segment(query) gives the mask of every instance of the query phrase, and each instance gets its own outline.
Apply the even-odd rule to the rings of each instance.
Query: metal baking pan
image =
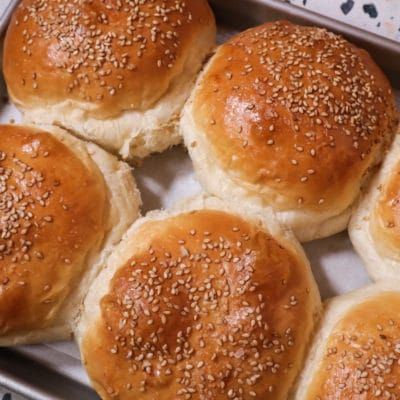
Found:
[[[0,34],[4,31],[7,23],[11,15],[13,10],[16,6],[18,2],[18,0],[0,0]]]
[[[38,400],[94,400],[99,398],[89,386],[86,376],[80,364],[76,347],[68,342],[51,345],[24,346],[13,349],[0,349],[0,385],[29,399]],[[267,21],[285,18],[299,23],[322,26],[344,35],[354,42],[368,49],[390,76],[393,84],[400,88],[400,44],[337,21],[291,5],[283,1],[265,0],[210,0],[215,10],[220,29],[218,41],[222,42],[234,33],[247,27]],[[143,198],[147,197],[147,204],[158,208],[160,204],[159,200],[151,197],[143,190]],[[0,103],[0,116],[3,109],[3,122],[8,114],[9,105]],[[155,161],[146,161],[153,169],[157,169],[155,164],[167,156],[162,155]],[[331,295],[330,282],[326,279],[324,291]],[[310,245],[306,249],[310,254],[314,253],[314,248]],[[0,85],[1,97],[6,96]],[[8,8],[4,18],[8,17],[10,9]],[[340,246],[335,251],[344,251]],[[347,262],[356,262],[354,257]],[[0,0],[0,9],[3,4],[4,0]],[[138,176],[140,185],[143,178]],[[164,174],[169,175],[168,169]],[[394,78],[398,74],[398,81]],[[312,262],[318,263],[317,259]],[[318,277],[320,281],[324,278]]]
[[[54,371],[54,370],[40,362],[25,356],[17,351],[10,349],[0,349],[0,385],[20,394],[29,399],[52,400],[64,400],[68,399],[91,400],[98,400],[98,396],[88,387],[68,377]]]

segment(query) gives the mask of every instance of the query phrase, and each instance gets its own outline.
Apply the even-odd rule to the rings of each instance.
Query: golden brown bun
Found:
[[[139,135],[141,126],[136,120],[138,116],[149,124],[149,118],[155,130],[172,123],[185,99],[181,94],[167,95],[177,84],[187,97],[190,92],[186,82],[192,83],[206,55],[215,43],[215,21],[211,10],[206,0],[155,0],[134,2],[127,0],[108,2],[98,0],[72,3],[68,0],[23,0],[14,13],[5,41],[4,71],[10,96],[17,106],[23,110],[29,120],[45,123],[59,122],[63,126],[76,130],[80,134],[116,151],[121,150],[114,141],[101,136],[115,134],[105,122],[114,120],[114,130],[123,124],[123,131],[116,135],[118,141]],[[171,113],[160,113],[156,105],[165,97]],[[93,120],[81,133],[78,122],[82,117]],[[127,128],[126,113],[131,119],[131,131]],[[158,151],[156,146],[148,151]],[[183,82],[179,81],[182,74]]]
[[[138,2],[134,5],[127,0],[115,2],[92,1],[88,2],[71,2],[67,0],[23,0],[14,15],[6,36],[4,68],[10,91],[15,101],[31,108],[39,102],[57,103],[66,99],[93,104],[96,112],[104,118],[132,108],[144,110],[156,102],[166,91],[171,81],[182,71],[188,49],[193,45],[198,31],[211,24],[213,18],[206,0],[155,0]]]
[[[399,278],[400,269],[400,209],[399,205],[400,201],[400,135],[397,135],[379,173],[374,178],[362,197],[352,218],[349,227],[349,234],[356,250],[364,261],[368,271],[372,278],[376,280]]]
[[[185,108],[181,128],[198,173],[205,188],[212,193],[224,197],[237,196],[239,202],[245,199],[264,205],[271,204],[283,220],[293,227],[300,240],[309,240],[334,233],[345,228],[349,215],[349,207],[356,198],[369,168],[381,158],[382,145],[391,139],[397,119],[394,96],[388,81],[367,53],[326,30],[313,27],[296,26],[288,22],[276,22],[266,24],[241,33],[219,48],[197,83],[191,99]]]
[[[84,364],[95,388],[103,399],[135,399],[170,400],[179,398],[196,399],[286,399],[301,366],[304,355],[320,306],[319,294],[303,251],[291,235],[277,226],[273,219],[261,219],[254,215],[246,221],[227,205],[217,200],[208,200],[202,203],[212,208],[171,213],[153,213],[135,223],[121,245],[108,262],[107,267],[95,282],[84,306],[85,310],[77,332]]]
[[[128,224],[136,219],[140,200],[130,171],[112,157],[93,145],[86,145],[56,128],[41,128],[29,126],[13,126],[1,125],[0,130],[0,338],[0,345],[56,339],[70,335],[74,316],[91,280],[97,275],[99,268],[98,263],[110,248],[119,241]],[[130,194],[132,205],[125,206],[125,199]],[[122,216],[128,220],[119,221]],[[116,190],[114,195],[109,190]]]
[[[400,388],[398,384],[400,376],[400,346],[399,342],[400,328],[400,295],[398,284],[390,283],[382,283],[361,290],[334,300],[328,305],[306,367],[302,374],[296,397],[299,400],[314,400],[321,399],[350,400],[397,399],[400,395]]]

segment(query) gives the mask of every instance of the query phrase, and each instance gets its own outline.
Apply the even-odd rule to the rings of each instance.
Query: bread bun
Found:
[[[30,126],[0,125],[0,346],[64,339],[70,336],[80,305],[89,285],[97,274],[104,259],[119,241],[129,225],[137,218],[140,198],[129,168],[93,144],[86,144],[57,128],[51,127],[42,128]]]
[[[370,168],[381,159],[383,146],[392,139],[397,119],[394,96],[388,81],[367,53],[338,36],[323,29],[299,26],[283,21],[266,24],[240,33],[218,49],[200,77],[183,113],[181,129],[201,183],[208,192],[240,203],[251,202],[260,206],[272,205],[281,220],[290,226],[301,241],[307,241],[336,233],[347,226],[351,205],[357,197]]]
[[[400,346],[399,342],[400,330],[400,294],[398,284],[391,282],[383,282],[335,299],[328,303],[305,368],[301,376],[295,398],[297,400],[333,399],[341,400],[378,399],[397,399],[400,395],[400,388],[398,384],[400,372]]]
[[[272,213],[262,215],[244,211],[212,198],[207,198],[179,211],[151,213],[134,224],[95,282],[84,304],[84,309],[76,334],[80,346],[83,362],[95,388],[103,399],[231,399],[286,399],[295,378],[301,368],[304,354],[320,308],[319,294],[304,252],[290,233],[282,229],[274,220]]]
[[[379,173],[374,178],[368,188],[364,192],[349,225],[349,232],[351,240],[356,250],[365,263],[367,269],[372,278],[376,280],[387,279],[398,279],[400,271],[400,227],[400,135],[397,135]]]
[[[118,152],[124,157],[142,157],[180,142],[180,137],[176,129],[178,117],[204,59],[215,44],[215,21],[207,0],[161,0],[139,1],[124,0],[112,2],[98,0],[79,2],[72,2],[68,0],[23,0],[15,12],[8,30],[5,42],[4,72],[11,99],[23,112],[27,120],[39,123],[57,124],[114,152]]]

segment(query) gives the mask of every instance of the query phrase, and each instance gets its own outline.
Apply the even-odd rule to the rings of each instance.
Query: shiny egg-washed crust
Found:
[[[129,169],[96,146],[86,144],[53,127],[42,128],[30,126],[1,125],[0,133],[0,345],[6,345],[64,338],[71,334],[75,316],[90,284],[99,271],[99,261],[105,257],[111,246],[119,241],[130,223],[136,219],[140,200]],[[132,196],[132,207],[127,200],[127,196]]]
[[[290,225],[301,240],[309,240],[344,229],[348,221],[349,207],[356,198],[370,167],[380,160],[383,146],[391,140],[397,121],[394,96],[388,80],[365,51],[357,48],[340,37],[323,29],[293,25],[289,22],[281,21],[260,26],[241,33],[219,48],[199,79],[191,97],[184,110],[181,128],[199,176],[206,190],[217,195],[230,198],[234,192],[240,202],[245,198],[262,205],[271,204],[283,219]],[[340,222],[330,221],[330,227],[318,226],[335,217],[341,217]]]
[[[382,167],[370,184],[363,192],[349,225],[349,234],[355,249],[363,260],[370,275],[374,280],[398,279],[400,272],[400,258],[399,253],[400,243],[400,136],[398,133],[385,159]]]
[[[274,220],[264,219],[246,214],[246,221],[225,204],[215,198],[196,203],[206,205],[212,209],[193,210],[189,208],[173,213],[152,213],[135,224],[108,263],[107,267],[95,282],[84,306],[85,310],[76,335],[79,341],[83,362],[95,388],[103,399],[136,399],[169,400],[181,398],[192,399],[286,399],[300,368],[320,307],[319,294],[304,253],[291,234],[277,227]]]
[[[391,282],[387,282],[374,285],[338,298],[328,303],[307,362],[306,367],[302,373],[295,399],[300,400],[357,400],[396,399],[400,397],[400,295],[398,284]]]
[[[23,0],[15,12],[6,35],[4,51],[4,72],[10,97],[24,114],[25,120],[32,123],[55,124],[126,158],[142,158],[153,152],[159,152],[182,141],[176,126],[177,120],[203,62],[215,44],[216,28],[213,14],[206,0],[111,0],[74,0]]]
[[[14,14],[5,41],[4,71],[12,99],[26,108],[33,108],[39,102],[53,104],[68,99],[80,102],[93,104],[93,111],[105,118],[133,108],[143,110],[149,108],[165,93],[171,81],[182,72],[189,48],[193,46],[200,30],[210,26],[213,22],[212,12],[206,0],[123,0],[119,1],[55,0],[23,0]]]

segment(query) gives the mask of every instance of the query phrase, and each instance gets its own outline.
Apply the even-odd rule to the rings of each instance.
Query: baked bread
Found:
[[[349,233],[351,240],[356,250],[364,262],[371,277],[376,280],[390,280],[399,278],[400,274],[400,135],[397,135],[380,171],[374,178],[368,188],[364,192],[350,222]]]
[[[350,216],[351,206],[357,197],[371,167],[381,160],[384,146],[391,141],[397,122],[394,95],[387,79],[365,51],[357,48],[342,38],[323,29],[300,26],[281,21],[263,25],[240,33],[218,49],[199,78],[191,97],[184,109],[181,124],[181,129],[199,178],[205,190],[215,195],[241,203],[248,202],[259,206],[272,205],[281,220],[293,229],[300,241],[307,241],[334,234],[346,228]]]
[[[300,400],[334,399],[339,400],[382,399],[397,399],[400,395],[399,379],[400,375],[400,295],[398,283],[392,282],[382,282],[338,298],[328,303],[304,370],[301,375],[295,399]]]
[[[86,139],[93,141],[112,152],[118,153],[125,158],[141,158],[153,152],[159,152],[182,141],[177,126],[180,112],[205,58],[215,45],[216,28],[213,14],[206,0],[120,0],[116,1],[22,0],[14,14],[5,39],[4,71],[10,98],[23,113],[26,121],[59,125]]]
[[[133,221],[138,217],[140,197],[129,167],[93,144],[84,143],[58,128],[10,125],[0,125],[0,346],[39,342],[69,338],[83,298],[105,259]]]
[[[319,294],[304,252],[291,234],[276,223],[272,213],[258,214],[243,207],[234,207],[214,198],[205,198],[174,212],[154,212],[134,224],[93,285],[84,303],[83,312],[76,334],[81,351],[83,362],[95,388],[103,399],[173,400],[178,399],[243,399],[282,400],[286,398],[302,365],[304,354],[320,310]]]

